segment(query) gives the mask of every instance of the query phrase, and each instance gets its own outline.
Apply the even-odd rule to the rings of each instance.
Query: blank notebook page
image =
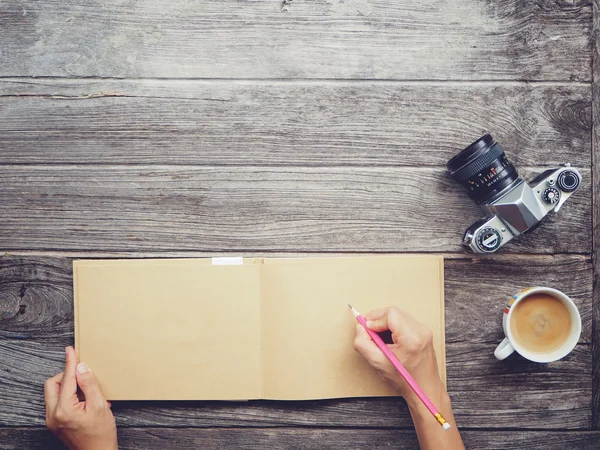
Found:
[[[260,332],[259,265],[223,266],[206,265],[202,260],[172,261],[155,261],[78,262],[75,266],[76,345],[80,359],[88,364],[99,380],[102,391],[108,399],[151,400],[186,400],[190,399],[225,400],[261,398],[260,363]]]
[[[349,310],[348,302],[361,313],[388,306],[397,306],[407,311],[431,329],[441,377],[445,382],[444,318],[443,299],[443,259],[429,256],[380,257],[267,259],[261,271],[263,396],[270,399],[307,399],[397,395],[352,347],[356,332],[356,320]]]

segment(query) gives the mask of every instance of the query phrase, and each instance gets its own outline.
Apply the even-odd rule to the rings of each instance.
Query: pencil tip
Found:
[[[350,309],[353,309],[351,305],[349,303],[348,305]]]

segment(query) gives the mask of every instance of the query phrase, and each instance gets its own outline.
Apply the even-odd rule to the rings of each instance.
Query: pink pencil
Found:
[[[373,341],[397,370],[403,378],[434,417],[443,428],[445,430],[449,430],[451,427],[449,423],[444,419],[442,415],[420,387],[411,375],[402,365],[396,356],[392,352],[376,332],[373,331],[368,328],[365,318],[361,315],[350,305],[348,305],[351,309],[356,319],[365,329]]]

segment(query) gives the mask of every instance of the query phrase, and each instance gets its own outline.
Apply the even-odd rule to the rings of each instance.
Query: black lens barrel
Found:
[[[483,203],[491,199],[513,184],[518,178],[517,170],[508,160],[503,149],[493,138],[490,134],[486,134],[467,147],[455,156],[447,163],[447,167],[456,181],[467,189],[469,197],[479,203]]]
[[[460,183],[467,180],[488,167],[493,162],[504,154],[504,150],[495,142],[490,134],[487,134],[480,138],[451,159],[447,164],[447,166],[455,180]]]

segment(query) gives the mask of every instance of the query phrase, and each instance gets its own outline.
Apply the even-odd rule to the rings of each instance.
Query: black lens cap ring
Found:
[[[491,146],[494,142],[493,138],[490,134],[486,134],[478,139],[460,152],[448,161],[447,166],[448,170],[453,173],[473,160],[487,148]]]
[[[496,160],[504,155],[504,150],[494,140],[490,134],[486,134],[470,145],[455,156],[447,163],[447,167],[450,171],[453,178],[459,183],[467,180],[483,170]]]
[[[503,149],[493,138],[490,134],[486,134],[464,149],[447,162],[447,166],[453,179],[467,189],[469,197],[478,203],[483,203],[496,196],[512,185],[519,179],[517,170],[507,158]]]

